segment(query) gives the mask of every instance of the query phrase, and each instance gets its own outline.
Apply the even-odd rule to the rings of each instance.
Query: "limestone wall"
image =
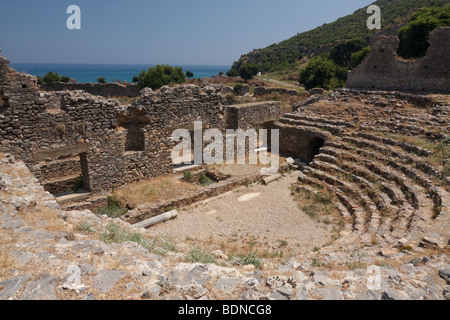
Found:
[[[203,129],[216,128],[220,130],[241,128],[246,129],[274,121],[281,116],[281,102],[268,102],[227,107],[223,107],[222,85],[210,85],[203,87],[192,85],[162,87],[158,92],[148,89],[142,90],[138,98],[130,105],[122,105],[116,100],[92,95],[82,90],[50,92],[41,92],[35,77],[18,73],[9,67],[9,61],[0,56],[0,150],[20,157],[48,190],[63,191],[70,186],[71,181],[75,181],[80,172],[83,176],[84,187],[92,191],[107,190],[130,182],[174,172],[171,151],[176,142],[171,142],[170,138],[174,130],[182,128],[192,131],[194,127],[194,121],[202,121]]]
[[[201,120],[209,127],[223,128],[225,123],[220,88],[213,86],[202,89],[196,86],[188,86],[166,87],[157,92],[147,89],[132,105],[122,106],[115,100],[110,100],[81,91],[73,91],[49,93],[41,93],[34,77],[18,73],[9,67],[9,61],[0,56],[0,144],[3,151],[20,156],[39,179],[51,180],[53,189],[58,189],[55,178],[60,177],[62,185],[66,184],[68,179],[76,170],[59,170],[64,167],[63,160],[66,156],[78,157],[85,185],[92,190],[102,190],[140,179],[169,173],[173,171],[170,155],[171,147],[170,136],[175,127],[188,127],[196,120]],[[48,165],[49,161],[60,161],[61,165]],[[42,154],[48,155],[48,159],[42,158]]]
[[[280,130],[280,154],[297,158],[306,163],[310,163],[317,152],[317,147],[321,147],[320,144],[325,142],[331,138],[331,133],[298,127],[289,126],[276,122],[273,128]]]
[[[278,93],[282,95],[284,94],[288,95],[297,96],[299,95],[299,92],[297,90],[293,90],[281,88],[271,88],[259,87],[255,87],[255,89],[254,93],[256,96],[261,95],[266,95],[274,93]]]
[[[140,91],[137,84],[131,84],[125,85],[114,83],[99,84],[97,83],[66,83],[58,82],[51,85],[47,84],[41,85],[41,90],[48,91],[63,91],[67,90],[69,91],[82,90],[93,95],[96,95],[109,98],[110,97],[137,97]]]
[[[253,103],[238,105],[233,105],[228,107],[227,114],[227,129],[241,129],[245,130],[251,128],[270,122],[272,122],[281,117],[281,102],[268,101],[270,102]]]
[[[378,38],[376,42],[372,45],[371,52],[367,58],[357,67],[348,73],[347,87],[353,89],[386,90],[418,91],[435,92],[450,92],[450,27],[446,27],[437,29],[431,33],[429,40],[430,46],[425,57],[415,60],[405,60],[398,57],[396,53],[399,45],[399,39],[396,37],[389,37],[383,36]]]

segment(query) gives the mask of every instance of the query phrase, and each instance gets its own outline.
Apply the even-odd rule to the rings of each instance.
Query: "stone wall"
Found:
[[[276,122],[273,128],[280,130],[280,154],[282,155],[300,159],[303,163],[310,163],[318,152],[318,148],[322,147],[325,142],[331,138],[331,133],[322,131],[289,126]]]
[[[227,129],[242,129],[244,130],[265,124],[276,120],[281,117],[281,102],[277,102],[271,101],[272,102],[253,103],[237,105],[228,106],[227,123]]]
[[[274,93],[278,93],[282,95],[286,94],[287,95],[298,96],[299,94],[300,93],[296,90],[293,90],[281,88],[271,88],[259,87],[255,87],[255,88],[254,92],[255,96],[262,95],[266,95]]]
[[[51,85],[47,84],[41,85],[41,90],[48,91],[71,91],[82,90],[93,95],[96,95],[109,98],[110,97],[137,97],[140,91],[137,84],[130,84],[124,85],[116,83],[96,84],[98,83],[66,83],[58,82]]]
[[[54,92],[40,93],[35,77],[19,73],[9,67],[9,61],[0,56],[0,146],[3,151],[19,156],[42,183],[51,180],[51,190],[59,189],[54,178],[59,175],[61,185],[65,185],[74,172],[82,172],[85,187],[93,191],[105,190],[144,178],[173,173],[170,136],[175,128],[188,128],[193,126],[193,121],[202,120],[205,127],[225,128],[225,115],[220,94],[221,86],[210,86],[203,88],[191,85],[162,88],[158,93],[146,88],[132,105],[122,106],[117,100],[110,100],[81,91]],[[58,170],[64,168],[63,159],[70,156],[79,159],[79,170]],[[57,162],[61,161],[61,165],[49,165],[49,161]],[[129,139],[134,140],[132,144],[126,144]]]
[[[399,38],[390,36],[390,37],[383,36],[378,38],[376,42],[372,45],[371,52],[367,58],[357,67],[348,73],[347,87],[353,89],[384,90],[418,91],[433,92],[450,92],[450,27],[444,27],[436,30],[431,33],[429,40],[430,46],[425,57],[415,60],[405,60],[398,57],[396,53],[399,45]]]
[[[27,165],[44,186],[53,193],[68,191],[81,172],[85,189],[96,191],[105,190],[142,179],[173,173],[174,166],[171,157],[171,152],[176,143],[170,140],[174,130],[183,128],[193,132],[195,121],[202,121],[203,129],[216,128],[223,132],[227,129],[246,129],[258,126],[269,129],[271,124],[281,116],[281,102],[266,102],[223,107],[222,85],[211,85],[200,87],[195,85],[167,86],[155,91],[145,88],[131,105],[122,105],[116,100],[95,96],[80,90],[71,91],[41,92],[35,77],[17,72],[9,67],[9,61],[0,56],[0,146],[3,151],[19,156]]]

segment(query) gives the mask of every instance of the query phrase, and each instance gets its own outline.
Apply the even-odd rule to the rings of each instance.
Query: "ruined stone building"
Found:
[[[81,175],[84,188],[93,191],[105,190],[141,179],[172,173],[174,166],[171,159],[171,150],[173,143],[169,140],[174,129],[183,128],[192,130],[194,121],[202,121],[204,129],[209,128],[225,129],[227,123],[232,123],[235,129],[240,128],[245,129],[276,120],[280,115],[281,106],[279,102],[270,102],[257,104],[258,112],[254,112],[255,105],[246,105],[242,107],[230,107],[230,117],[234,120],[227,120],[228,109],[222,105],[221,85],[209,86],[203,88],[193,85],[166,87],[157,92],[145,88],[133,104],[124,106],[116,100],[109,100],[80,91],[41,92],[34,77],[26,74],[18,73],[9,67],[8,59],[0,57],[0,144],[3,151],[20,156],[49,192],[56,193],[69,190]]]
[[[398,37],[389,37],[383,36],[378,38],[372,46],[369,56],[357,67],[348,73],[347,87],[353,89],[380,90],[395,90],[425,92],[450,92],[450,27],[439,28],[432,32],[429,38],[429,47],[425,57],[415,60],[406,60],[399,58],[396,52],[399,45],[399,41]]]

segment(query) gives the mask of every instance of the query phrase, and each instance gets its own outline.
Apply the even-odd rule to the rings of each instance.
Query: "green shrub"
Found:
[[[154,90],[158,89],[166,85],[171,84],[181,84],[186,82],[186,76],[183,72],[182,67],[174,67],[167,65],[158,65],[155,67],[150,67],[147,71],[143,70],[138,76],[138,84],[139,88],[143,88],[148,87]]]
[[[188,171],[185,171],[183,174],[185,180],[189,182],[192,180],[192,173]]]
[[[257,254],[255,253],[249,253],[243,260],[243,265],[253,265],[257,268],[261,265],[261,261]]]
[[[130,232],[124,229],[117,225],[112,223],[107,226],[100,236],[100,240],[108,244],[115,243],[121,243],[129,241],[138,243],[139,244],[144,244],[145,240],[141,234],[136,232]]]
[[[429,46],[428,37],[433,30],[439,27],[450,26],[450,5],[448,5],[443,8],[425,8],[415,13],[410,19],[406,26],[400,29],[399,34],[400,44],[397,53],[404,58],[416,58],[424,56]]]
[[[351,40],[342,42],[337,45],[331,49],[330,54],[330,59],[337,65],[341,67],[346,67],[350,65],[352,57],[352,54],[359,52],[364,49],[368,47],[368,43],[361,38],[357,38]]]
[[[209,251],[198,246],[197,246],[192,249],[189,252],[185,258],[186,262],[195,263],[200,263],[207,264],[214,263],[216,259],[214,255]]]
[[[258,68],[255,66],[247,64],[244,64],[239,70],[239,75],[245,80],[250,80],[254,78],[254,77],[258,72]]]
[[[302,69],[300,73],[299,82],[304,85],[306,90],[309,90],[313,88],[318,87],[323,88],[327,90],[331,89],[331,81],[336,75],[336,65],[324,55],[321,55],[313,59],[311,59],[306,68]]]
[[[85,221],[83,221],[83,222],[79,224],[76,228],[76,229],[78,232],[89,233],[94,233],[95,231],[91,225]]]
[[[236,84],[235,84],[233,88],[233,92],[237,95],[241,89],[242,89],[243,85],[242,83],[238,83]]]
[[[199,179],[200,183],[204,186],[207,186],[215,183],[216,182],[207,176],[208,175],[202,174]]]
[[[369,55],[371,48],[370,50],[370,46],[365,47],[365,48],[358,52],[352,53],[350,61],[349,68],[352,69],[354,68],[363,62],[363,60]]]
[[[235,257],[231,257],[231,260],[233,264],[242,266],[245,265],[254,265],[257,269],[261,264],[261,260],[257,254],[256,252],[253,252],[246,255],[247,256],[239,255]]]
[[[97,80],[98,83],[101,84],[106,84],[106,79],[103,77],[99,77]]]
[[[64,83],[68,83],[70,80],[71,79],[67,76],[61,76],[60,79],[60,81]]]
[[[229,77],[237,77],[238,75],[239,74],[235,71],[237,70],[231,69],[225,74]]]
[[[42,85],[44,83],[44,79],[40,76],[35,77],[37,78],[37,83],[38,85]]]
[[[186,77],[190,79],[194,77],[194,75],[191,71],[187,71],[186,73]]]
[[[108,196],[108,202],[106,206],[102,208],[99,209],[98,214],[101,215],[106,215],[111,218],[117,218],[127,213],[129,209],[122,208],[120,207],[114,194],[112,196]]]
[[[60,81],[60,77],[59,77],[58,73],[54,73],[49,71],[44,77],[43,79],[46,84],[52,84],[56,82]]]

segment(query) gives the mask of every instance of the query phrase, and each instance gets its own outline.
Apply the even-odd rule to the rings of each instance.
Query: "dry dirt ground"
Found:
[[[276,252],[299,253],[325,245],[331,238],[331,226],[313,220],[306,214],[300,210],[291,193],[290,186],[297,181],[298,172],[292,172],[287,176],[266,186],[259,184],[243,187],[217,197],[181,210],[178,217],[174,220],[155,226],[148,230],[149,234],[172,238],[176,242],[196,242],[227,250],[229,245],[243,248],[248,247],[266,255]]]

